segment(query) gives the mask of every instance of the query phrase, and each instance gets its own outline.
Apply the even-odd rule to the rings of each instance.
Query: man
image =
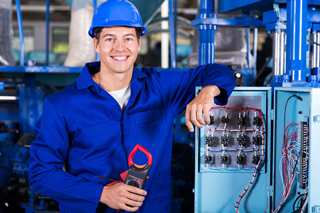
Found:
[[[193,124],[201,128],[203,124],[210,123],[209,110],[215,99],[216,104],[225,104],[235,85],[233,74],[227,67],[219,65],[207,65],[198,67],[187,72],[158,72],[152,68],[143,68],[141,72],[133,66],[141,46],[141,36],[147,31],[142,24],[141,17],[134,5],[124,0],[110,0],[101,4],[94,14],[89,34],[93,39],[95,51],[100,54],[101,62],[87,63],[76,81],[59,92],[47,97],[42,117],[36,125],[37,139],[32,143],[30,158],[30,183],[34,189],[58,201],[62,212],[116,212],[116,208],[133,212],[139,210],[144,213],[153,212],[170,212],[170,166],[173,132],[172,126],[175,116],[186,108],[186,124],[190,131],[194,131]],[[120,174],[128,169],[128,156],[136,144],[140,144],[150,152],[153,158],[153,163],[144,190],[121,183],[109,185],[110,181],[95,177],[100,176],[116,179],[120,179]],[[144,154],[137,152],[132,160],[137,164],[144,165],[147,160]],[[202,85],[204,89],[192,100],[196,85]],[[64,166],[66,171],[61,170]]]

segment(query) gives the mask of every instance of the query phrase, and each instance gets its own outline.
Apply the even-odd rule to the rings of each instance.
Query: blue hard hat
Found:
[[[146,33],[146,29],[143,25],[141,16],[137,8],[130,2],[126,0],[107,0],[100,5],[95,11],[94,15],[93,13],[92,23],[88,33],[93,39],[95,37],[94,28],[108,27],[115,26],[128,26],[137,28],[141,28],[143,29],[140,36],[142,36]]]

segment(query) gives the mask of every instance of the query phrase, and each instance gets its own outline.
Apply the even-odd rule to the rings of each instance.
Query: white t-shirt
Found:
[[[123,113],[125,109],[127,104],[130,97],[131,91],[131,84],[130,84],[125,88],[120,90],[114,91],[109,92],[109,93],[119,104],[122,110]]]

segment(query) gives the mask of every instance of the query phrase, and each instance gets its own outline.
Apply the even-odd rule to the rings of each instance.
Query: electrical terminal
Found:
[[[225,154],[225,153],[221,155],[221,164],[225,165],[226,164],[230,164],[230,155],[229,154]]]
[[[262,117],[256,116],[255,116],[253,120],[253,125],[257,126],[261,126],[262,123],[261,118]]]
[[[252,163],[253,165],[257,165],[258,164],[260,160],[260,156],[259,156],[255,154],[256,155],[253,155]]]
[[[238,156],[237,154],[237,164],[240,165],[245,165],[246,163],[246,155],[245,154],[241,152],[241,154],[240,152]]]
[[[230,136],[228,135],[222,135],[221,138],[221,144],[227,147],[229,144],[230,140]]]
[[[237,122],[238,125],[246,125],[246,117],[244,117],[240,115],[239,116]]]
[[[221,122],[225,124],[229,122],[230,120],[230,118],[225,116],[224,115],[221,119]]]
[[[208,154],[210,155],[206,155],[205,158],[205,163],[208,164],[214,164],[214,155],[212,154]]]
[[[255,135],[254,137],[253,135],[252,142],[253,144],[257,146],[261,145],[261,135]]]
[[[206,139],[206,144],[209,146],[213,146],[214,144],[214,137],[212,136],[207,136]]]
[[[240,146],[246,146],[246,137],[242,134],[241,134],[237,137],[237,141],[239,145]]]

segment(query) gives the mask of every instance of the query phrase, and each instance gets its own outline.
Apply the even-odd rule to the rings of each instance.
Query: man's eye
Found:
[[[111,38],[107,38],[106,41],[111,42],[114,40]]]
[[[132,38],[126,38],[126,41],[132,41]]]

